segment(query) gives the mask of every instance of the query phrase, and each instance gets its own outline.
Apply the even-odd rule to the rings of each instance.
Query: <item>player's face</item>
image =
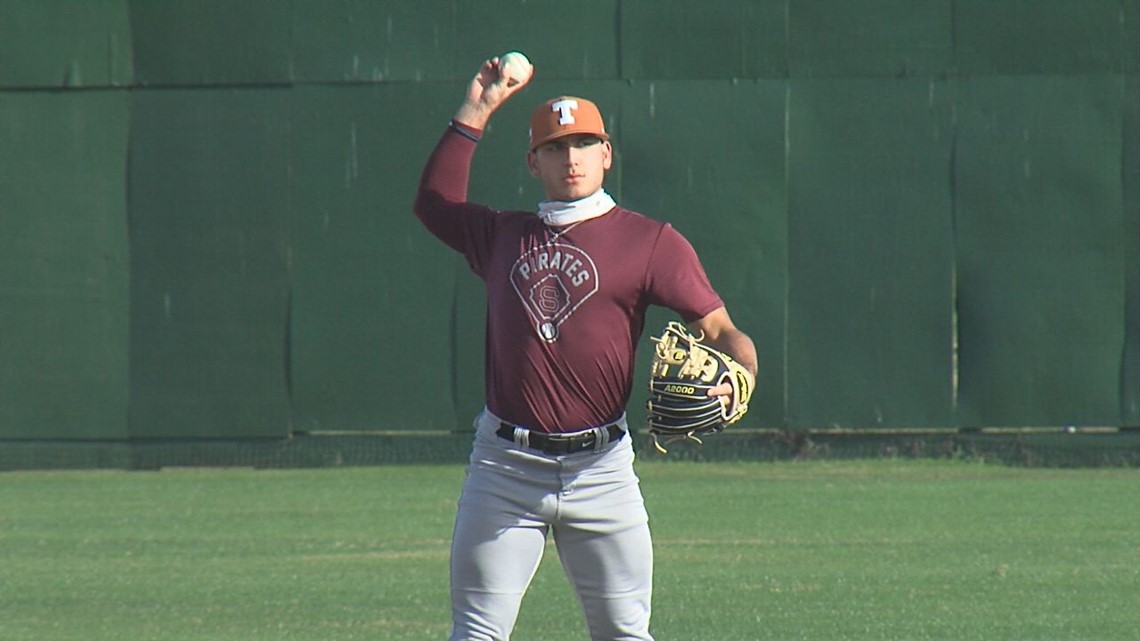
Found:
[[[612,165],[612,147],[609,142],[590,135],[570,135],[547,142],[528,153],[527,158],[531,173],[542,181],[548,200],[571,201],[589,196],[601,188],[605,173]]]

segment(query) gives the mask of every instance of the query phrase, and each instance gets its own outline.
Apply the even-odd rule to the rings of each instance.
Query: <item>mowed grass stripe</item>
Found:
[[[1140,626],[1140,471],[1132,469],[1027,469],[948,461],[867,460],[790,463],[732,463],[644,462],[637,465],[653,522],[657,558],[654,633],[660,640],[1037,639],[1137,640]],[[447,562],[454,506],[464,474],[461,466],[393,466],[310,470],[169,470],[161,472],[21,472],[0,474],[0,640],[193,639],[445,639],[448,627]],[[515,639],[552,641],[587,639],[577,606],[551,545],[521,613]]]

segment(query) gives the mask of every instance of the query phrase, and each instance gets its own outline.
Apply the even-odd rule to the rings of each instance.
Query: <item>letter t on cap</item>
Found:
[[[560,113],[558,123],[561,125],[574,125],[576,121],[573,115],[572,111],[578,109],[578,102],[575,100],[560,100],[551,104],[551,111]]]

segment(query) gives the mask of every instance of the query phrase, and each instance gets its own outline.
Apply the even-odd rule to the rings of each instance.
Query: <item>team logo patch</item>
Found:
[[[560,327],[580,305],[598,290],[597,268],[591,258],[577,247],[563,244],[548,244],[528,250],[516,261],[511,271],[511,283],[528,312],[535,330],[544,341],[553,342],[557,340]]]
[[[566,99],[555,102],[551,104],[551,111],[559,113],[559,117],[558,124],[563,126],[575,124],[576,122],[573,112],[578,109],[578,101],[570,99]]]

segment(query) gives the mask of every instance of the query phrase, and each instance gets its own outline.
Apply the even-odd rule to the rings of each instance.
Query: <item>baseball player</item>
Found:
[[[673,227],[620,207],[602,187],[614,150],[597,106],[584,98],[561,96],[539,104],[533,113],[526,164],[546,191],[537,211],[501,211],[466,200],[470,169],[476,146],[494,112],[530,80],[509,82],[496,57],[484,62],[425,166],[413,209],[431,234],[462,255],[487,288],[485,407],[475,420],[476,434],[456,517],[451,555],[452,640],[509,640],[525,592],[540,562],[548,535],[552,535],[565,572],[577,592],[592,640],[649,640],[653,553],[647,514],[633,468],[634,457],[624,409],[631,392],[635,351],[649,304],[673,310],[709,344],[727,352],[754,375],[757,355],[751,339],[735,327],[690,244]],[[719,388],[709,395],[729,394]]]

